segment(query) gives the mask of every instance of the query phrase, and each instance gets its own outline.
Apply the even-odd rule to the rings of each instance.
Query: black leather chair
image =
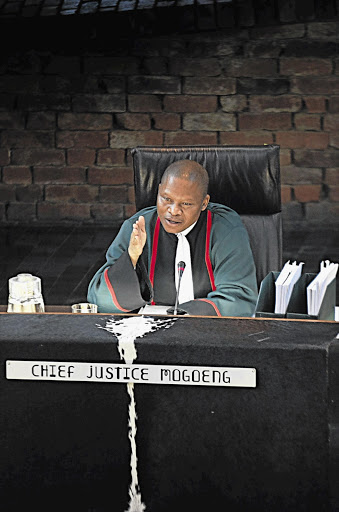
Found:
[[[259,286],[264,277],[271,271],[280,271],[282,264],[282,232],[279,145],[264,145],[262,146],[183,146],[161,147],[136,147],[131,150],[133,160],[135,196],[137,210],[156,204],[157,190],[164,170],[175,160],[188,159],[195,160],[205,167],[209,175],[210,181],[209,193],[213,202],[220,203],[233,209],[240,215],[249,235],[250,242],[257,271],[257,281]]]

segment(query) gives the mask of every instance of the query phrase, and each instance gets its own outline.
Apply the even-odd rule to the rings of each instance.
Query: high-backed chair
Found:
[[[275,145],[265,145],[261,146],[182,146],[160,147],[134,147],[131,152],[133,160],[135,196],[137,210],[148,206],[155,205],[158,188],[163,172],[174,161],[184,159],[195,160],[205,167],[209,175],[210,181],[209,192],[212,202],[220,203],[233,209],[240,215],[248,233],[254,259],[256,266],[258,287],[266,275],[271,271],[280,271],[282,263],[282,233],[279,146]]]

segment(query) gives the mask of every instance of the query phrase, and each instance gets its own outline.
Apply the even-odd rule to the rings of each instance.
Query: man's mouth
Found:
[[[175,225],[181,224],[181,221],[177,221],[169,218],[165,218],[166,222],[169,223],[169,224],[174,226]]]

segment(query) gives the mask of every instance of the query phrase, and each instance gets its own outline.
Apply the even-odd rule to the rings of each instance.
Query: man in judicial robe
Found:
[[[159,186],[156,206],[145,208],[124,222],[118,234],[107,251],[106,262],[96,273],[89,284],[88,295],[89,302],[97,304],[99,312],[116,313],[137,312],[146,304],[174,306],[178,287],[178,259],[186,264],[180,283],[179,308],[191,315],[234,316],[253,316],[257,298],[256,270],[246,230],[238,214],[226,206],[209,202],[207,172],[197,161],[181,160],[173,163],[165,170]]]

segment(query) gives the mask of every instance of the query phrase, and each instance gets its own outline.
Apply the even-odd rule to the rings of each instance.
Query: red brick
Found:
[[[18,203],[12,202],[8,207],[7,211],[8,221],[20,221],[21,223],[30,222],[36,220],[36,210],[37,208],[36,203],[24,203],[22,202]]]
[[[80,57],[76,57],[70,56],[72,57],[61,55],[53,56],[49,61],[47,65],[44,69],[44,73],[49,74],[66,74],[64,75],[71,74],[80,73]]]
[[[87,220],[91,218],[90,211],[90,204],[61,203],[60,204],[43,202],[44,203],[38,203],[38,220],[70,220],[72,221],[77,220]]]
[[[332,225],[333,221],[336,217],[336,213],[339,213],[339,211],[335,212],[335,206],[333,203],[326,201],[320,202],[312,202],[304,204],[305,212],[305,218],[308,223],[312,222],[321,224]]]
[[[329,142],[329,138],[328,133],[320,132],[296,132],[291,131],[287,132],[276,132],[276,143],[282,147],[293,148],[323,149],[327,148]]]
[[[247,109],[247,97],[244,95],[231,95],[229,96],[222,96],[220,97],[220,101],[221,107],[224,112],[239,112],[243,111]]]
[[[125,98],[123,94],[79,94],[74,96],[73,103],[73,108],[75,112],[92,112],[96,113],[103,112],[109,113],[120,112],[124,112],[126,109],[126,102]]]
[[[23,114],[16,112],[8,111],[10,112],[0,112],[0,129],[6,129],[4,130],[15,129],[24,129],[25,125],[25,119]],[[7,107],[8,109],[8,104]]]
[[[0,202],[4,202],[13,201],[15,200],[15,186],[13,185],[1,184],[0,182]]]
[[[251,35],[254,40],[267,39],[269,40],[271,45],[274,39],[286,39],[303,38],[305,35],[305,26],[301,23],[296,24],[283,24],[279,26],[275,25],[267,26],[259,26],[251,30]]]
[[[290,57],[286,58],[280,58],[280,75],[290,75],[294,76],[303,75],[310,75],[319,76],[330,75],[332,72],[332,63],[330,59],[312,58],[296,58]]]
[[[99,201],[102,202],[123,203],[123,204],[128,202],[128,195],[127,186],[123,187],[119,186],[117,187],[113,186],[107,187],[109,186],[104,186],[100,188],[99,197]]]
[[[134,187],[128,187],[128,202],[131,203],[135,203],[135,191]]]
[[[291,93],[309,94],[313,95],[317,94],[322,95],[329,95],[333,94],[333,91],[339,90],[339,77],[330,76],[326,77],[319,78],[311,77],[307,77],[297,78],[291,79]]]
[[[98,187],[86,185],[47,185],[45,188],[46,201],[55,202],[65,202],[80,203],[95,202],[98,196]]]
[[[128,92],[134,94],[180,94],[181,84],[180,77],[160,76],[142,75],[136,75],[128,77]]]
[[[218,58],[208,58],[210,59],[202,58],[183,58],[178,58],[170,59],[169,64],[169,72],[171,75],[188,76],[199,76],[197,77],[206,76],[216,76],[220,75],[222,70]]]
[[[125,55],[120,57],[112,56],[104,56],[86,57],[84,60],[84,69],[85,73],[101,75],[101,74],[108,75],[106,74],[115,75],[136,74],[138,71],[139,63],[139,59],[133,57],[129,57]]]
[[[307,166],[312,167],[321,167],[319,168],[328,167],[332,168],[335,167],[339,167],[339,151],[325,150],[300,149],[294,151],[294,160],[296,165],[303,167]]]
[[[81,148],[83,149],[67,149],[67,161],[68,165],[73,166],[86,166],[95,164],[96,153],[94,149],[87,149]]]
[[[123,219],[123,215],[124,209],[123,205],[119,204],[99,203],[101,204],[95,204],[91,206],[91,217],[97,221],[104,220],[109,221],[110,225],[115,222],[120,224]]]
[[[162,112],[162,101],[160,96],[143,94],[138,95],[138,94],[128,96],[128,110],[131,112]]]
[[[164,145],[213,145],[217,144],[217,134],[212,132],[190,132],[179,131],[175,132],[169,132],[165,133],[165,138]]]
[[[208,113],[183,114],[183,130],[212,131],[236,131],[236,117],[232,114],[226,114],[217,112],[206,114]]]
[[[172,113],[161,113],[157,114],[153,114],[152,119],[154,126],[155,130],[156,129],[167,131],[176,130],[180,129],[181,120],[180,115]]]
[[[328,114],[324,116],[324,130],[331,131],[339,131],[339,114]]]
[[[104,130],[108,130],[112,129],[112,114],[81,113],[58,113],[58,127],[63,130],[98,130],[96,131]]]
[[[191,78],[189,77],[184,79],[183,94],[212,95],[227,95],[236,93],[236,78],[222,78],[218,77],[214,78],[199,77]]]
[[[2,166],[9,165],[10,161],[10,150],[6,148],[0,148],[0,166]]]
[[[97,164],[106,166],[109,165],[116,166],[120,166],[124,164],[125,158],[125,151],[120,149],[103,149],[98,151],[97,160]]]
[[[8,147],[13,148],[50,148],[54,147],[54,132],[50,131],[16,130],[8,130],[3,133],[2,140],[2,144]]]
[[[280,151],[280,166],[286,166],[291,164],[292,159],[291,150],[281,148]]]
[[[19,186],[16,189],[16,197],[17,201],[28,203],[31,203],[42,199],[42,188],[38,185],[33,184],[35,185]]]
[[[291,114],[287,113],[278,113],[280,114],[272,113],[255,114],[249,113],[239,113],[239,130],[253,130],[257,129],[276,130],[282,130],[291,128]]]
[[[339,96],[333,96],[329,98],[329,112],[332,113],[339,113]]]
[[[140,146],[145,145],[145,146],[162,145],[163,141],[163,136],[162,132],[154,131],[134,131],[114,130],[110,135],[110,147],[122,149],[132,148],[136,146]]]
[[[165,75],[167,72],[167,62],[165,58],[161,57],[153,57],[151,58],[146,58],[143,60],[141,72],[144,74],[149,75],[147,74],[156,75]]]
[[[281,186],[281,200],[282,204],[284,204],[291,201],[291,188],[288,186]]]
[[[28,184],[32,183],[32,178],[31,171],[29,167],[21,166],[23,167],[17,166],[11,166],[9,167],[4,167],[3,172],[3,182],[10,184]]]
[[[298,185],[294,186],[294,192],[296,200],[303,203],[308,202],[315,201],[319,201],[321,192],[321,185],[308,185],[304,184],[306,185]]]
[[[309,96],[304,98],[304,100],[307,110],[311,113],[322,113],[326,111],[326,98],[325,98],[321,96]]]
[[[124,208],[124,218],[126,219],[130,217],[136,213],[136,209],[135,205],[125,205]]]
[[[302,102],[300,96],[286,95],[251,95],[249,100],[250,108],[250,112],[296,112],[300,110],[302,106]]]
[[[321,128],[321,119],[319,115],[311,114],[307,114],[302,113],[298,114],[295,114],[294,120],[296,129],[301,130],[318,130],[318,132]]]
[[[308,26],[308,37],[317,41],[324,39],[327,41],[332,40],[336,42],[338,37],[338,27],[336,21],[327,21],[323,22],[311,23]],[[326,2],[322,5],[325,7],[329,2]]]
[[[333,132],[335,133],[330,133],[330,135],[329,146],[335,148],[339,148],[339,132]]]
[[[20,95],[18,97],[18,109],[29,112],[36,111],[70,111],[71,107],[71,99],[70,95],[64,94],[59,94],[54,91],[53,93],[41,94],[31,93]]]
[[[27,129],[39,130],[46,129],[46,130],[55,129],[56,125],[56,113],[52,112],[33,112],[28,114],[27,123]]]
[[[293,165],[281,166],[281,182],[284,184],[290,184],[288,185],[304,183],[305,184],[322,184],[322,170],[315,168],[307,168],[297,167]]]
[[[108,132],[104,131],[97,132],[83,131],[78,132],[76,131],[62,131],[57,133],[57,147],[62,148],[71,148],[76,147],[91,148],[95,149],[100,148],[104,148],[108,147]]]
[[[339,186],[331,186],[329,189],[329,197],[330,201],[339,201]]]
[[[326,176],[325,183],[327,183],[329,185],[337,186],[339,183],[339,168],[332,168],[334,169],[329,168],[331,169],[326,169]]]
[[[258,131],[254,132],[244,131],[245,132],[240,132],[220,132],[220,143],[224,145],[258,145],[269,144],[273,143],[273,137],[272,133],[263,131],[263,132]]]
[[[131,168],[123,167],[110,167],[104,168],[100,167],[93,167],[88,170],[88,184],[107,185],[114,185],[129,184],[133,184],[133,171]]]
[[[86,170],[82,168],[74,168],[69,166],[65,167],[58,167],[54,166],[48,167],[34,167],[34,182],[38,184],[83,184],[86,180]]]
[[[235,58],[227,59],[229,58],[222,60],[224,69],[225,76],[232,77],[275,77],[278,73],[277,62],[275,59],[263,58]]]
[[[60,165],[65,163],[65,154],[63,150],[49,149],[13,149],[12,152],[12,164],[17,165]]]
[[[164,107],[165,111],[170,112],[215,112],[217,108],[217,96],[187,95],[180,95],[175,96],[164,96]]]
[[[115,116],[116,122],[119,128],[119,129],[136,130],[149,130],[151,127],[150,117],[148,114],[138,113],[125,113],[121,114],[116,114]]]

